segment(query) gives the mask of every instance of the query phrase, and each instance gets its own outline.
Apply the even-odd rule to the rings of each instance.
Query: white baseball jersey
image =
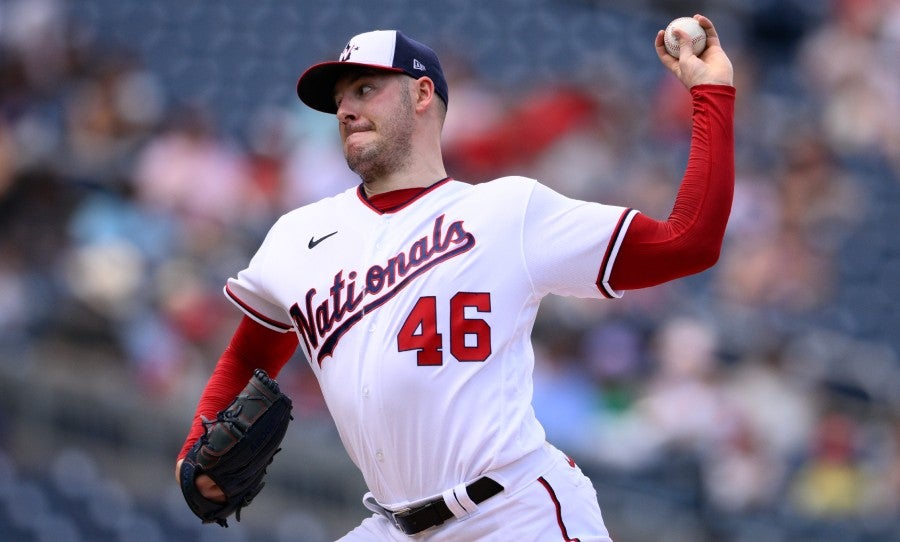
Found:
[[[540,300],[549,293],[582,297],[619,297],[607,284],[620,242],[636,210],[568,199],[530,178],[510,177],[475,185],[444,179],[408,203],[389,212],[379,212],[361,196],[361,186],[291,212],[278,219],[248,267],[227,283],[226,294],[249,316],[265,326],[298,335],[350,457],[361,470],[371,492],[379,502],[393,509],[436,494],[514,461],[543,445],[546,436],[531,407],[533,356],[530,337]]]

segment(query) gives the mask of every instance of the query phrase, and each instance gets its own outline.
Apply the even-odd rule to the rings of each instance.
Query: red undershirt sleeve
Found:
[[[190,431],[177,459],[183,459],[191,447],[203,433],[202,418],[212,419],[234,399],[246,385],[256,368],[264,369],[274,379],[293,354],[298,344],[297,336],[293,333],[282,333],[267,328],[245,316],[237,328],[229,344],[221,356],[199,400]]]
[[[693,104],[691,146],[686,170],[671,213],[667,220],[659,221],[642,214],[636,215],[626,233],[615,261],[609,283],[615,290],[628,290],[653,286],[711,268],[718,259],[732,203],[734,187],[734,144],[733,127],[735,87],[720,85],[698,85],[691,89]]]

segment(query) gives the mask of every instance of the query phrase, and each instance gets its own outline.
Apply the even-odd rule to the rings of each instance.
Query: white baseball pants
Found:
[[[411,536],[403,534],[389,519],[380,514],[374,514],[337,542],[423,542],[508,542],[512,540],[519,542],[612,542],[604,523],[592,482],[563,453],[553,449],[557,456],[550,469],[537,479],[512,494],[505,490],[483,502],[469,515],[461,519],[453,518],[440,525]]]

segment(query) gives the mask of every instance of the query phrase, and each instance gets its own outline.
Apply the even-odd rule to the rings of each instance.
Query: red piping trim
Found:
[[[561,515],[561,505],[555,493],[555,492],[545,478],[541,477],[537,479],[545,488],[550,496],[555,506],[557,520],[564,542],[580,542],[580,539],[576,538],[569,538],[569,536]]]
[[[287,331],[291,329],[291,326],[285,324],[265,316],[252,308],[235,295],[227,285],[225,287],[225,291],[229,298],[239,305],[248,315],[260,322],[281,330]]]

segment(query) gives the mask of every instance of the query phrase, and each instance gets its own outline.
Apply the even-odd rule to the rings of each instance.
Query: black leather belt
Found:
[[[396,512],[392,514],[396,526],[405,534],[410,535],[418,533],[434,526],[440,525],[455,516],[441,497],[439,497],[415,508]],[[503,486],[488,477],[483,477],[466,486],[466,492],[472,501],[478,504],[497,494],[503,490]]]

